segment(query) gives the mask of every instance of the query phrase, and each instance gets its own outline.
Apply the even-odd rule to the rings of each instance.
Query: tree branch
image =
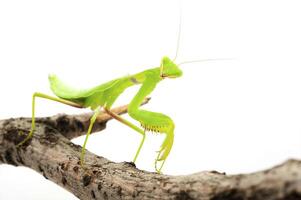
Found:
[[[86,163],[85,169],[80,167],[79,162],[81,147],[72,143],[70,139],[83,135],[86,132],[91,114],[85,114],[81,115],[58,115],[51,117],[41,118],[37,118],[36,131],[33,138],[21,147],[16,149],[16,144],[23,140],[26,134],[20,135],[21,132],[29,133],[31,118],[23,118],[9,119],[0,121],[0,164],[4,163],[16,166],[25,166],[35,170],[46,178],[56,183],[71,192],[80,199],[162,199],[181,199],[190,200],[194,199],[211,200],[231,200],[250,199],[255,200],[259,199],[266,200],[286,200],[301,199],[301,161],[294,160],[290,160],[280,165],[268,170],[250,174],[236,175],[228,175],[214,171],[209,171],[183,176],[171,176],[143,171],[136,168],[134,164],[125,162],[119,163],[112,162],[105,158],[93,154],[87,151],[85,159]],[[109,115],[104,114],[99,116],[93,130],[94,132],[102,130],[106,127],[107,121],[111,119]],[[113,110],[119,114],[126,112],[128,107],[124,106]]]

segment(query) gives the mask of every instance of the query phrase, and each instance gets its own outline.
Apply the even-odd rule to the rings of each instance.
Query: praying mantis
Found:
[[[142,135],[142,139],[134,157],[133,161],[135,164],[145,140],[145,131],[151,131],[166,135],[155,160],[155,169],[159,174],[173,146],[175,125],[172,119],[168,116],[164,114],[140,109],[140,106],[145,98],[154,90],[158,83],[167,78],[171,79],[181,77],[182,75],[182,71],[177,64],[168,57],[164,56],[159,67],[152,68],[133,75],[124,76],[89,89],[82,90],[73,88],[69,86],[62,81],[55,75],[49,75],[49,81],[51,89],[57,97],[50,96],[39,92],[34,93],[32,97],[32,117],[31,130],[25,139],[16,146],[21,146],[33,136],[35,128],[35,101],[36,97],[42,98],[54,101],[78,108],[90,108],[93,112],[85,139],[83,144],[80,158],[80,162],[83,167],[84,163],[84,160],[86,145],[94,123],[97,117],[101,112],[101,108],[113,118],[131,128]],[[128,107],[128,112],[129,116],[140,123],[142,129],[134,124],[111,111],[111,107],[117,98],[128,88],[135,85],[141,85],[139,90],[130,103]],[[196,62],[214,60],[214,59],[209,59],[205,60],[200,60]],[[158,166],[158,162],[162,162],[160,166]],[[192,63],[196,61],[188,61]],[[189,62],[181,62],[185,64]]]
[[[142,138],[134,157],[133,161],[135,164],[145,140],[146,131],[151,131],[166,135],[164,140],[157,154],[155,161],[155,169],[159,174],[172,148],[174,140],[174,136],[175,124],[170,117],[162,113],[145,110],[140,108],[140,106],[144,99],[154,90],[158,83],[168,78],[171,79],[177,78],[182,76],[182,71],[179,67],[180,64],[203,61],[218,60],[216,59],[212,59],[189,61],[183,62],[179,64],[175,63],[179,47],[179,43],[181,23],[179,25],[178,40],[178,44],[175,58],[173,60],[166,56],[162,57],[159,67],[148,69],[133,75],[129,75],[112,80],[89,89],[78,89],[71,87],[63,82],[55,75],[49,75],[50,88],[56,97],[37,92],[32,95],[32,120],[30,132],[24,140],[16,146],[21,146],[33,136],[35,129],[35,101],[37,97],[47,99],[78,108],[90,108],[93,112],[83,145],[80,157],[80,163],[83,167],[87,142],[97,117],[101,112],[105,112],[115,119],[129,127],[140,134]],[[111,107],[118,97],[128,88],[135,85],[141,85],[140,89],[128,105],[128,113],[130,117],[139,122],[142,128],[139,127],[115,113],[111,111]]]
[[[36,97],[42,98],[54,101],[78,108],[90,108],[93,112],[83,146],[80,158],[80,162],[83,167],[84,164],[85,148],[94,123],[97,117],[100,113],[101,109],[112,117],[131,128],[142,135],[142,139],[134,157],[133,162],[135,163],[145,140],[145,132],[150,131],[167,134],[162,144],[155,161],[155,168],[157,172],[160,172],[171,150],[173,145],[175,124],[171,118],[164,114],[145,110],[139,108],[145,97],[151,93],[159,82],[167,78],[177,78],[181,76],[182,72],[176,64],[169,58],[165,56],[162,58],[160,67],[149,69],[136,74],[118,78],[113,80],[89,89],[83,90],[73,88],[67,85],[63,82],[55,75],[49,75],[49,81],[51,89],[57,97],[53,97],[45,94],[36,92],[32,97],[32,119],[31,130],[27,136],[18,146],[23,144],[33,136],[35,128],[35,101]],[[138,84],[142,85],[137,93],[128,106],[128,115],[140,123],[143,129],[142,129],[125,119],[111,111],[110,109],[113,104],[120,94],[124,92],[127,88]],[[162,162],[160,167],[158,167],[158,162]]]

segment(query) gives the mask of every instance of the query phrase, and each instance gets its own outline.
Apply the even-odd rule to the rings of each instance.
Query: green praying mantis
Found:
[[[168,57],[163,57],[161,61],[160,67],[149,69],[136,74],[118,78],[97,86],[90,89],[82,90],[73,88],[67,85],[63,82],[55,75],[49,75],[50,88],[57,97],[53,97],[42,93],[34,92],[32,99],[32,119],[31,130],[27,136],[18,146],[23,144],[33,136],[35,128],[35,99],[38,97],[55,101],[71,106],[79,108],[90,108],[94,112],[90,120],[90,123],[82,149],[80,160],[81,165],[84,165],[85,148],[94,123],[97,117],[100,113],[101,109],[112,117],[136,131],[142,135],[142,139],[134,157],[133,162],[135,163],[145,140],[145,132],[150,131],[167,134],[162,144],[155,161],[155,168],[157,172],[160,172],[173,146],[175,125],[172,119],[165,114],[144,110],[139,108],[145,97],[151,93],[159,82],[167,78],[176,78],[181,76],[182,72],[176,64]],[[141,123],[142,129],[125,119],[110,110],[116,99],[128,88],[138,84],[142,85],[137,93],[128,106],[128,114],[134,119]],[[158,162],[162,162],[160,167],[158,167]]]
[[[16,146],[20,146],[30,139],[33,136],[35,128],[35,101],[36,97],[47,99],[65,104],[71,106],[79,108],[90,108],[93,112],[83,146],[80,158],[80,162],[83,167],[84,164],[85,148],[94,123],[97,117],[101,112],[101,108],[113,118],[133,129],[142,135],[142,139],[134,157],[133,162],[135,163],[145,140],[145,131],[151,131],[161,133],[166,135],[155,160],[155,170],[160,173],[163,166],[173,146],[175,125],[172,119],[168,116],[164,114],[140,109],[140,106],[143,101],[155,88],[158,83],[167,78],[177,78],[182,76],[182,71],[177,64],[168,57],[164,56],[161,61],[160,67],[149,69],[136,74],[118,78],[92,88],[83,90],[73,88],[67,85],[63,82],[55,75],[49,75],[50,88],[57,97],[50,96],[42,93],[34,92],[32,99],[32,119],[31,130],[25,139]],[[143,129],[137,126],[113,112],[111,111],[111,107],[117,98],[128,88],[138,84],[142,85],[139,90],[130,103],[128,107],[128,112],[129,116],[138,121]],[[215,59],[199,60],[196,62],[211,60],[217,60]],[[162,162],[160,166],[158,166],[158,162]],[[192,63],[197,61],[188,61]],[[189,62],[181,62],[185,64]]]
[[[168,78],[177,78],[182,76],[182,71],[179,67],[179,65],[188,63],[215,60],[222,60],[220,59],[209,59],[188,61],[177,64],[175,62],[178,53],[181,28],[181,20],[180,22],[178,36],[178,41],[176,55],[173,60],[166,56],[163,57],[159,67],[152,68],[133,75],[126,76],[112,80],[89,89],[77,89],[69,86],[62,81],[55,75],[49,75],[49,81],[51,89],[56,96],[56,97],[37,92],[32,95],[32,120],[30,132],[24,140],[16,146],[21,146],[33,136],[35,129],[35,101],[36,97],[47,99],[78,108],[90,108],[93,112],[80,156],[80,162],[81,166],[84,166],[84,161],[86,145],[94,123],[98,115],[102,112],[109,114],[110,116],[141,134],[142,138],[134,157],[133,161],[135,164],[145,140],[146,131],[151,131],[166,135],[155,160],[155,169],[159,174],[172,148],[174,140],[174,136],[175,124],[171,118],[164,114],[141,109],[140,106],[144,99],[154,90],[158,83]],[[129,104],[128,109],[128,113],[130,117],[139,122],[142,128],[135,125],[122,117],[111,111],[111,107],[118,97],[128,88],[135,85],[141,85],[139,90]]]

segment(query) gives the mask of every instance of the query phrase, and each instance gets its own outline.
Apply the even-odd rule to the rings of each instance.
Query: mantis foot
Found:
[[[16,146],[18,148],[27,142],[31,139],[33,135],[33,131],[30,131],[28,135],[27,135],[25,139],[18,143]],[[18,134],[19,136],[23,136],[25,134],[21,131],[19,131]]]

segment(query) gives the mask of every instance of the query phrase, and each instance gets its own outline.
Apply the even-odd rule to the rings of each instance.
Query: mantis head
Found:
[[[167,78],[165,77],[172,78],[176,78],[182,76],[182,71],[183,70],[179,69],[178,65],[174,63],[171,59],[165,56],[165,57],[162,58],[160,68],[160,77],[163,78]]]

